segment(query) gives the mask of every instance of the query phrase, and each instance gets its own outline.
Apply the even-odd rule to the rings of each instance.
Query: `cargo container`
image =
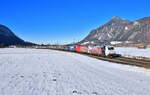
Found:
[[[77,45],[76,47],[76,51],[79,52],[84,52],[88,53],[88,46],[84,45]]]
[[[76,46],[66,46],[66,48],[64,49],[71,51],[76,51]]]
[[[88,47],[88,53],[98,55],[102,55],[102,51],[101,47],[96,47],[98,46],[94,47]]]

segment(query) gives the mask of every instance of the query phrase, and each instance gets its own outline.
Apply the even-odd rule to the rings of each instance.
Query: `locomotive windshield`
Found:
[[[108,50],[114,50],[114,47],[108,47]]]

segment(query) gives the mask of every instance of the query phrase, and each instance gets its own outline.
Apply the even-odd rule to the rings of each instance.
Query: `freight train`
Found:
[[[52,49],[56,50],[69,51],[83,53],[94,55],[101,56],[107,56],[120,57],[121,55],[120,54],[116,54],[115,48],[112,46],[95,46],[81,45],[70,45],[66,46],[62,45],[52,45],[48,46],[37,46],[34,48],[41,49]]]
[[[73,51],[78,52],[91,54],[101,56],[116,56],[116,52],[113,46],[101,46],[103,47],[99,46],[94,46],[80,45],[75,45],[73,46],[67,46],[66,45],[65,50],[69,51]]]

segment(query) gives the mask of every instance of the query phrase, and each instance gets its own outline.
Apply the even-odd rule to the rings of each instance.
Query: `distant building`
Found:
[[[124,42],[118,41],[111,41],[111,43],[110,41],[111,45],[115,45],[123,43]]]
[[[8,47],[10,48],[16,48],[16,46],[15,45],[11,45],[11,46]]]

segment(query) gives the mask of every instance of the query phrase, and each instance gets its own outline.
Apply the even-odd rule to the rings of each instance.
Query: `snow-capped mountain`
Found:
[[[109,22],[98,28],[91,31],[89,35],[79,43],[91,43],[100,44],[104,43],[106,44],[111,42],[112,41],[132,42],[135,43],[143,43],[150,44],[150,17],[146,17],[135,21],[131,21],[122,19],[119,17],[116,16],[112,18]]]

